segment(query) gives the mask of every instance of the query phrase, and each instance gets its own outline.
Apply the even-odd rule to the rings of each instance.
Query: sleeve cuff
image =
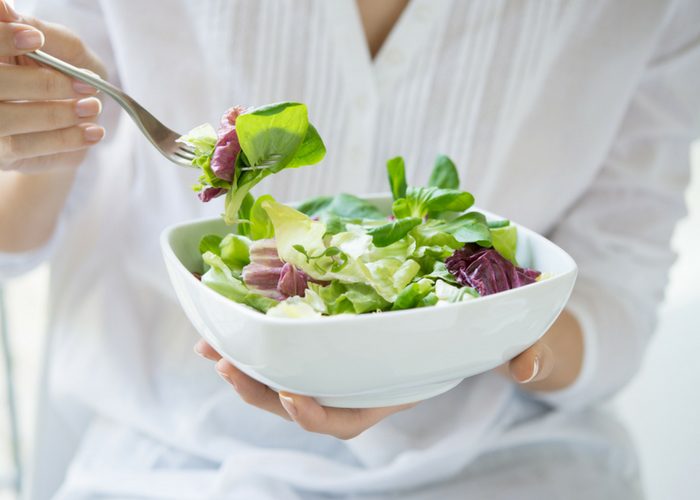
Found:
[[[62,214],[57,221],[55,230],[48,241],[38,248],[28,252],[14,253],[0,252],[0,284],[27,272],[38,266],[49,258],[55,249],[59,242],[65,229],[65,218]]]
[[[0,252],[0,284],[19,276],[37,267],[52,256],[62,239],[73,213],[77,211],[82,202],[87,198],[96,180],[96,173],[94,168],[88,168],[85,164],[96,154],[91,151],[83,165],[79,167],[62,211],[59,216],[53,233],[47,241],[39,248],[26,252],[11,253],[7,252]]]

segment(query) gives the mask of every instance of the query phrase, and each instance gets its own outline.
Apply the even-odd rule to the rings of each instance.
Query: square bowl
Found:
[[[226,234],[232,230],[219,217],[181,223],[166,228],[161,235],[162,254],[175,292],[187,316],[201,336],[226,359],[246,374],[274,389],[314,397],[321,405],[350,408],[364,408],[394,405],[427,399],[451,389],[465,378],[491,369],[509,360],[537,341],[547,330],[563,309],[573,288],[577,273],[576,263],[566,252],[544,237],[513,222],[518,232],[517,259],[521,264],[551,274],[548,278],[526,286],[463,302],[408,310],[302,319],[273,318],[222,296],[199,281],[192,273],[202,271],[202,262],[198,247],[200,238],[207,234]],[[368,196],[367,199],[388,213],[392,202],[388,196]],[[490,219],[502,218],[477,208]]]

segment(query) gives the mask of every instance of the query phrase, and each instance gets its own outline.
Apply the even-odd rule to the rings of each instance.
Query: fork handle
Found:
[[[100,90],[109,95],[116,100],[124,107],[132,104],[133,100],[119,89],[90,71],[74,66],[64,61],[39,50],[33,52],[25,53],[26,56],[48,66],[52,67],[60,72],[90,85]]]
[[[149,128],[157,127],[165,133],[174,134],[171,130],[166,127],[149,112],[127,94],[120,89],[90,71],[74,66],[64,61],[39,50],[25,53],[25,55],[64,74],[93,86],[111,97],[123,108],[150,142],[164,155],[173,162],[172,157],[162,149],[158,141],[161,137],[154,137]]]

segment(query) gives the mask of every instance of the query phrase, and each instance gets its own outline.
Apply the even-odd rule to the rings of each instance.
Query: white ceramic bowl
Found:
[[[198,332],[224,357],[250,376],[273,388],[314,397],[323,405],[350,408],[385,406],[427,399],[451,389],[465,378],[489,370],[510,359],[537,341],[555,320],[567,302],[576,278],[577,266],[569,255],[549,240],[517,224],[519,240],[517,258],[520,263],[554,275],[548,279],[523,287],[461,303],[402,311],[305,319],[273,318],[230,300],[205,286],[190,273],[203,270],[198,249],[199,239],[206,234],[231,232],[220,218],[177,224],[164,230],[161,237],[162,251],[173,286],[185,312]],[[376,205],[388,210],[389,198],[369,197]],[[501,218],[480,210],[492,219]]]

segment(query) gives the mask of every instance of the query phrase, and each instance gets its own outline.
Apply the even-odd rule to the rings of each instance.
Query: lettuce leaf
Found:
[[[372,240],[375,246],[380,247],[386,247],[402,239],[415,227],[421,224],[422,219],[414,217],[396,220],[380,226],[373,227],[367,230],[367,234],[372,235]]]
[[[262,195],[256,199],[250,210],[249,217],[250,237],[254,240],[266,239],[274,237],[274,227],[267,213],[263,207],[263,203],[276,200],[270,195]]]
[[[387,170],[389,182],[392,194],[394,200],[405,198],[407,189],[404,158],[398,156],[387,161]]]
[[[473,288],[467,286],[459,287],[455,286],[440,279],[435,282],[435,293],[438,299],[445,302],[452,303],[470,300],[479,296],[478,292]]]
[[[220,258],[225,264],[234,274],[239,275],[243,267],[250,262],[249,248],[252,242],[246,237],[235,234],[229,234],[224,237],[212,233],[201,238],[199,245],[199,252],[202,254],[211,253]]]
[[[456,167],[450,158],[444,155],[439,155],[436,159],[434,167],[429,179],[428,185],[434,187],[448,189],[459,189],[459,176]]]
[[[376,292],[371,286],[361,283],[342,283],[338,281],[334,281],[329,286],[323,286],[316,284],[310,284],[311,297],[317,296],[324,304],[324,313],[332,315],[339,314],[360,314],[377,311],[384,310],[389,307],[390,303],[386,301],[380,296]],[[311,304],[314,299],[313,297],[311,300],[307,299]]]
[[[227,234],[221,241],[219,246],[221,250],[219,254],[224,263],[233,271],[240,273],[243,267],[250,263],[250,253],[249,249],[252,242],[247,237],[235,234]]]
[[[309,318],[320,317],[321,313],[318,311],[302,298],[297,296],[293,296],[281,302],[276,303],[276,305],[267,310],[267,315],[273,317],[299,319],[300,318]]]
[[[239,218],[239,211],[251,189],[267,176],[288,168],[295,168],[320,162],[325,155],[326,149],[317,131],[308,121],[307,107],[302,103],[283,102],[249,110],[236,116],[235,127],[229,122],[225,122],[227,143],[240,145],[240,151],[235,156],[234,165],[217,165],[218,170],[227,174],[221,179],[212,169],[212,159],[218,139],[213,127],[206,125],[198,127],[179,139],[196,150],[192,165],[201,169],[200,182],[195,188],[202,200],[207,201],[226,192],[224,218],[227,224],[234,224]],[[233,154],[223,154],[216,160],[230,162],[233,158]]]
[[[201,278],[202,283],[222,295],[237,302],[245,304],[264,313],[265,312],[279,303],[275,300],[250,292],[241,280],[232,275],[231,270],[220,257],[211,252],[205,252],[202,257],[205,264],[209,266],[208,270]]]
[[[517,228],[511,224],[490,229],[492,243],[493,247],[498,253],[516,266],[518,266],[518,263],[516,259],[517,239]]]
[[[417,307],[420,303],[429,293],[433,292],[434,286],[433,281],[426,279],[422,279],[408,285],[400,291],[392,307],[392,310],[400,310],[413,308]]]

